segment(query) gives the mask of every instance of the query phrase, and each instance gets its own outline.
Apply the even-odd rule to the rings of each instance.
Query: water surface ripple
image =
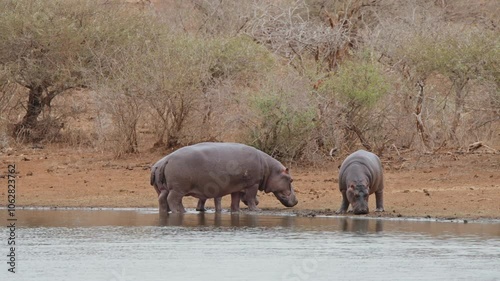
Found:
[[[107,280],[111,281],[156,280],[358,280],[367,278],[371,280],[500,280],[500,223],[459,223],[424,221],[389,220],[343,217],[298,217],[287,214],[216,214],[212,213],[200,214],[193,212],[183,215],[160,218],[155,210],[18,210],[19,219],[16,234],[16,275],[10,274],[4,261],[0,280]],[[5,228],[0,230],[1,236],[7,238],[8,232]],[[3,243],[2,253],[7,253],[8,247]],[[6,214],[1,214],[0,219],[6,223]],[[7,262],[6,254],[2,255]]]

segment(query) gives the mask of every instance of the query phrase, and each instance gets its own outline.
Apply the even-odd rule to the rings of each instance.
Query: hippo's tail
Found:
[[[154,167],[151,171],[150,183],[154,188],[158,195],[160,194],[160,191],[156,183],[156,171],[158,168],[159,167]]]
[[[164,172],[163,172],[165,167],[168,162],[167,160],[163,165],[154,167],[151,171],[150,183],[154,188],[159,196],[162,190],[167,190],[166,182],[166,178]]]

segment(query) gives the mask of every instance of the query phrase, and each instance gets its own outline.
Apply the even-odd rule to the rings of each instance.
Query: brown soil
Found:
[[[149,166],[162,157],[162,153],[143,153],[116,160],[109,154],[96,152],[92,150],[48,147],[42,149],[20,148],[0,154],[2,185],[0,206],[5,206],[7,199],[7,165],[15,163],[18,176],[16,183],[16,202],[18,206],[87,207],[157,207],[156,193],[149,184]],[[448,153],[433,155],[395,157],[399,159],[383,158],[385,173],[385,212],[381,214],[370,214],[370,216],[384,216],[456,218],[500,218],[500,154],[483,152],[466,154]],[[285,209],[272,195],[259,193],[260,207],[264,209],[285,210],[307,215],[330,214],[339,207],[341,198],[338,188],[338,169],[341,159],[335,159],[317,167],[291,167],[299,203],[295,208]],[[196,205],[196,198],[185,197],[184,202],[185,207],[192,208]],[[223,199],[223,207],[228,208],[230,199]],[[370,210],[374,209],[374,197],[370,198]],[[212,207],[213,202],[208,202],[207,207]]]

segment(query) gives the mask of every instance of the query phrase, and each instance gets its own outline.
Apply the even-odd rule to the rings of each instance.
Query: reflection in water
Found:
[[[381,219],[376,219],[372,220],[361,218],[353,218],[343,217],[338,220],[340,220],[341,230],[345,232],[367,233],[378,232],[383,231],[383,225],[384,221]]]
[[[18,211],[18,225],[22,227],[84,227],[107,226],[168,226],[191,227],[255,227],[274,228],[279,227],[297,231],[318,231],[368,233],[395,232],[419,233],[434,236],[447,235],[454,236],[465,236],[472,235],[488,237],[500,237],[500,223],[447,223],[443,222],[396,220],[341,216],[335,217],[299,217],[285,213],[252,212],[230,213],[216,213],[210,212],[200,213],[193,211],[183,214],[171,214],[159,216],[156,209],[108,210],[81,210],[77,209],[61,210],[44,209],[40,210],[27,209]],[[0,220],[6,220],[6,212],[0,212]]]
[[[251,215],[236,213],[227,214],[215,213],[205,213],[201,212],[197,214],[181,214],[173,213],[166,215],[159,215],[159,226],[189,226],[206,227],[210,226],[219,227],[259,227],[259,215]],[[290,220],[284,219],[282,220],[286,222]]]
[[[271,216],[259,214],[229,213],[231,214],[211,213],[205,213],[201,212],[196,214],[171,214],[159,216],[159,225],[164,226],[208,227],[276,227],[307,229],[322,230],[334,230],[333,225],[338,225],[338,230],[345,232],[368,233],[374,233],[383,231],[383,225],[384,221],[380,219],[352,218],[348,217],[328,218],[305,218],[287,215],[283,216]]]
[[[383,280],[406,280],[410,279],[429,280],[500,280],[500,270],[497,265],[500,258],[500,224],[420,222],[371,219],[360,217],[298,217],[287,214],[251,213],[201,213],[171,214],[159,217],[157,211],[150,209],[120,211],[60,210],[18,210],[19,270],[14,280],[35,280],[39,281],[66,280],[200,280],[324,280],[358,280],[367,277]],[[7,280],[12,276],[5,276],[7,270],[0,270],[0,280]],[[0,236],[7,237],[6,228],[0,228]],[[6,221],[6,212],[0,212],[0,220]],[[354,263],[357,270],[351,270]]]

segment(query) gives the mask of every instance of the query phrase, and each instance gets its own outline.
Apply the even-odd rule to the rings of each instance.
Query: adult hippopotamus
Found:
[[[278,161],[262,151],[246,145],[235,143],[217,143],[207,142],[181,148],[163,158],[153,165],[151,169],[151,182],[158,194],[159,206],[160,213],[185,211],[182,202],[183,196],[191,196],[205,200],[209,198],[218,198],[231,193],[231,211],[239,211],[240,191],[244,191],[246,200],[250,209],[256,209],[256,194],[259,189],[267,193],[272,192],[285,207],[294,207],[298,202],[292,186],[292,179],[288,169]]]
[[[365,214],[369,213],[368,200],[369,195],[375,193],[376,199],[376,212],[380,212],[384,211],[383,202],[383,190],[384,186],[383,179],[383,170],[380,159],[374,154],[370,152],[362,150],[358,150],[347,157],[343,162],[340,168],[339,175],[339,188],[342,194],[342,202],[340,208],[336,211],[337,214],[346,212],[350,203],[354,214]]]

